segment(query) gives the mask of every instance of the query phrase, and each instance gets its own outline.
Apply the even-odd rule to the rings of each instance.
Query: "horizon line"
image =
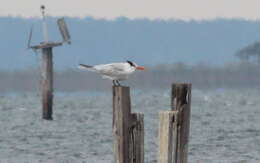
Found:
[[[125,16],[119,16],[112,18],[102,17],[90,16],[92,15],[82,17],[78,16],[56,16],[48,15],[45,17],[52,18],[56,18],[63,17],[67,18],[83,20],[86,19],[100,20],[107,21],[117,21],[121,19],[124,19],[132,21],[139,20],[158,21],[163,21],[168,22],[173,21],[192,22],[205,22],[223,20],[244,21],[252,22],[256,22],[260,21],[260,19],[251,19],[240,17],[234,17],[230,18],[224,17],[206,18],[197,19],[195,18],[184,19],[178,18],[173,18],[175,17],[170,18],[156,17],[157,18],[143,17],[137,17],[133,18]],[[24,19],[42,19],[41,16],[30,16],[30,17],[18,15],[0,15],[0,18],[5,18]]]

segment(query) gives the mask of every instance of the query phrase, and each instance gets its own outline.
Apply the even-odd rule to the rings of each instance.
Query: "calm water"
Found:
[[[54,109],[54,121],[45,121],[41,119],[40,97],[35,94],[12,94],[0,96],[0,163],[106,163],[112,163],[112,134],[111,127],[112,121],[111,94],[108,92],[91,94],[77,93],[65,94],[59,93],[55,94]],[[189,163],[260,163],[260,93],[256,90],[215,90],[207,91],[193,90],[192,95],[192,107],[191,128],[189,148]],[[157,146],[158,112],[162,110],[169,110],[170,106],[169,90],[158,90],[154,91],[144,92],[138,91],[132,92],[132,108],[133,112],[141,112],[145,113],[145,163],[156,163],[157,151]]]

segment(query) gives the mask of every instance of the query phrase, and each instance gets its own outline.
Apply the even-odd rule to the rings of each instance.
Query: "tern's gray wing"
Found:
[[[115,71],[120,72],[124,72],[125,71],[125,67],[122,65],[111,65],[112,69]]]
[[[115,63],[113,64],[99,65],[95,66],[95,68],[99,73],[107,75],[116,75],[120,74],[125,73],[125,65],[121,63]]]

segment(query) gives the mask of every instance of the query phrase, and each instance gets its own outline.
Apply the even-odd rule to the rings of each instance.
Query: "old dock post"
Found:
[[[171,105],[171,111],[161,112],[160,113],[159,136],[159,163],[187,163],[188,153],[188,146],[189,134],[190,122],[191,100],[191,84],[172,84]]]
[[[130,161],[131,159],[130,163],[144,163],[144,114],[142,113],[132,113],[131,116],[132,117],[130,129],[130,149]]]
[[[47,47],[49,48],[42,48],[42,65],[41,70],[42,70],[41,74],[41,78],[42,104],[42,118],[48,120],[52,120],[52,113],[53,95],[53,70],[52,51],[52,47]]]
[[[41,80],[42,110],[42,118],[48,120],[53,120],[52,115],[53,95],[53,55],[52,51],[53,47],[55,47],[63,45],[63,43],[69,43],[70,45],[70,36],[68,32],[67,26],[66,26],[64,18],[58,19],[57,24],[58,22],[59,29],[61,33],[63,40],[62,42],[50,42],[48,37],[48,33],[47,24],[45,18],[45,6],[42,5],[41,7],[43,23],[43,32],[44,42],[41,42],[40,45],[31,46],[31,41],[33,29],[32,27],[31,29],[28,42],[28,48],[30,48],[36,51],[40,49],[41,49],[42,56],[41,71]]]
[[[158,163],[177,163],[174,161],[176,157],[176,153],[177,147],[176,149],[177,143],[176,145],[177,139],[177,131],[178,111],[163,111],[159,113],[159,157]]]
[[[129,87],[119,86],[113,86],[113,122],[112,127],[114,139],[114,144],[113,148],[114,152],[114,163],[144,163],[144,126],[143,119],[144,117],[142,113],[131,113],[131,108],[130,91]]]

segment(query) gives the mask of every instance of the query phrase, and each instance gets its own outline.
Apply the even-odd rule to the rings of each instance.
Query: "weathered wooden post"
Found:
[[[144,114],[142,113],[132,113],[132,121],[130,129],[131,138],[130,139],[130,156],[131,160],[130,163],[144,163]]]
[[[161,163],[175,163],[177,150],[177,133],[178,115],[178,111],[164,111],[159,113],[159,158],[158,162]]]
[[[53,47],[61,46],[65,42],[70,44],[70,35],[69,35],[67,27],[63,18],[59,19],[58,18],[58,23],[59,29],[63,38],[63,42],[50,42],[48,37],[48,33],[47,24],[45,20],[45,7],[41,6],[42,15],[43,21],[43,32],[44,42],[41,42],[40,45],[31,46],[30,44],[32,36],[33,28],[31,28],[31,29],[28,42],[28,48],[31,48],[36,51],[40,48],[42,53],[41,74],[41,82],[42,102],[42,118],[48,120],[52,120],[52,114],[53,94],[53,55],[52,51]]]
[[[131,116],[130,100],[129,87],[125,87],[115,86],[113,88],[113,122],[112,126],[114,138],[114,163],[130,163],[129,156],[129,139],[130,141],[129,128],[130,124],[129,124]]]
[[[191,84],[173,84],[172,87],[171,107],[171,111],[163,112],[160,113],[159,139],[159,163],[187,163],[188,151],[189,130],[190,122],[191,100]]]
[[[41,71],[42,69],[41,76],[41,80],[42,98],[42,107],[43,111],[42,114],[42,118],[48,120],[52,120],[52,113],[53,95],[53,70],[52,51],[52,47],[48,47],[50,48],[42,48],[42,66]]]
[[[188,146],[189,136],[190,122],[191,102],[191,91],[192,85],[190,84],[183,84],[179,83],[181,84],[173,84],[172,87],[172,92],[171,97],[172,95],[171,102],[172,110],[178,111],[178,131],[177,144],[176,163],[187,163],[188,153]]]
[[[129,87],[119,86],[113,86],[113,122],[112,127],[114,139],[114,163],[143,163],[144,158],[143,153],[144,140],[143,119],[143,114],[139,113],[131,114],[131,109],[130,92]]]

